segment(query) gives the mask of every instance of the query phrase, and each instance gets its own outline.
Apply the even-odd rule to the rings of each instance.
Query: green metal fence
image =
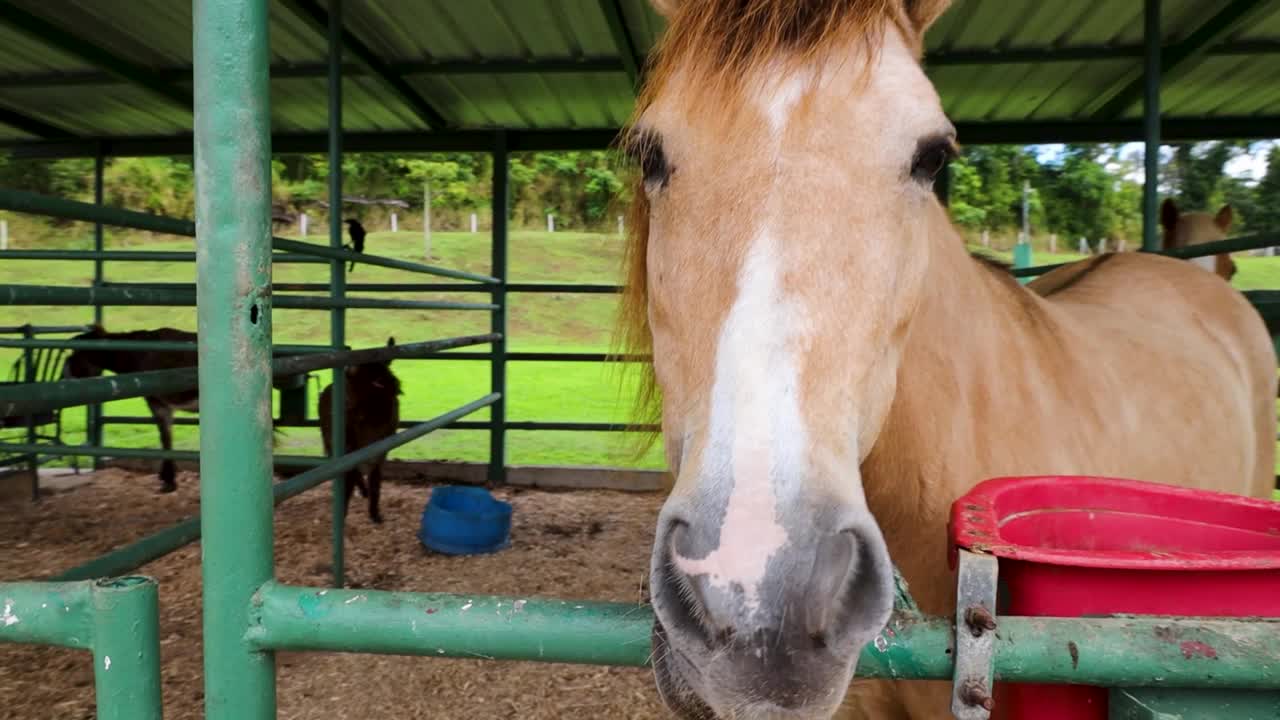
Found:
[[[92,259],[96,264],[93,288],[0,287],[0,298],[15,304],[92,304],[96,310],[117,303],[195,304],[199,317],[198,368],[52,383],[37,391],[0,390],[0,411],[23,413],[198,386],[202,393],[200,453],[164,453],[165,457],[198,458],[202,477],[200,515],[64,574],[71,579],[120,574],[203,535],[205,708],[208,720],[264,720],[275,716],[275,650],[316,650],[640,666],[649,660],[653,617],[645,606],[555,600],[293,587],[274,581],[273,505],[328,480],[367,458],[447,426],[486,429],[490,434],[490,480],[503,480],[507,429],[620,430],[622,426],[590,423],[515,423],[505,418],[506,364],[515,360],[604,361],[602,354],[507,353],[506,308],[509,294],[519,292],[616,292],[615,286],[520,285],[507,282],[507,136],[494,131],[493,252],[491,274],[484,276],[344,251],[336,220],[327,247],[271,237],[267,0],[194,0],[195,145],[198,196],[196,224],[101,207],[100,183],[96,206],[0,190],[0,207],[197,237],[199,253],[165,258],[197,261],[198,283],[111,284],[103,278],[102,262],[149,259],[102,251],[99,230],[94,251],[30,251],[1,257]],[[1270,621],[1134,617],[1077,619],[1002,617],[990,643],[985,685],[994,680],[1081,683],[1123,688],[1117,698],[1143,705],[1156,702],[1139,688],[1224,690],[1272,703],[1280,689],[1280,633]],[[489,352],[448,353],[448,357],[490,362],[489,394],[353,453],[338,445],[330,458],[296,458],[311,468],[279,484],[272,483],[271,377],[390,357],[437,358],[445,348],[490,344]],[[100,717],[159,718],[160,712],[155,585],[142,577],[95,582],[0,584],[0,641],[63,645],[93,649]],[[491,312],[490,334],[358,351],[344,349],[346,307],[424,307],[397,300],[361,306],[346,291],[404,291],[409,287],[488,293],[488,302],[434,304],[432,308]],[[957,679],[962,671],[956,620],[923,616],[910,605],[906,593],[891,623],[860,657],[859,676],[906,679]],[[304,306],[331,312],[331,347],[283,358],[272,344],[271,308]],[[331,197],[341,197],[341,2],[329,0]],[[346,284],[342,265],[350,260],[463,281],[455,285]],[[275,261],[329,262],[330,284],[270,284]],[[341,486],[334,480],[334,568],[342,576]],[[1214,648],[1214,657],[1186,657],[1180,648],[1188,641]],[[1275,238],[1229,240],[1231,250],[1274,244]],[[490,420],[467,424],[463,416],[490,407]],[[288,296],[286,290],[330,292],[329,298]],[[1207,245],[1177,254],[1213,254],[1228,246]],[[83,454],[125,454],[91,446]],[[12,444],[0,450],[33,451],[30,445]],[[334,393],[344,392],[338,372]]]

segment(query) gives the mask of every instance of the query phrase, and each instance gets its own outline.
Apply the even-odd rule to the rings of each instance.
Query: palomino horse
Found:
[[[117,374],[194,367],[198,365],[198,353],[194,351],[78,350],[69,355],[63,367],[63,378],[79,378],[100,376],[105,369]],[[198,389],[193,389],[164,395],[148,396],[145,399],[157,427],[163,450],[172,450],[172,431],[175,410],[198,412]],[[120,332],[108,332],[100,326],[94,326],[88,332],[75,336],[74,340],[99,340],[185,342],[197,342],[197,333],[164,327],[155,329]],[[176,491],[176,467],[173,459],[163,459],[160,471],[161,493]],[[276,377],[273,382],[276,387],[285,387],[292,384],[295,376]]]
[[[1163,230],[1163,247],[1167,249],[1178,248],[1218,241],[1226,239],[1233,220],[1233,212],[1230,205],[1225,205],[1215,214],[1200,212],[1181,213],[1170,197],[1161,205],[1161,223]],[[1193,258],[1192,262],[1214,272],[1230,282],[1236,272],[1236,266],[1229,253]]]
[[[955,132],[919,62],[924,31],[948,6],[941,0],[654,0],[670,24],[655,54],[625,144],[641,171],[634,202],[624,331],[631,352],[652,352],[652,388],[641,396],[655,400],[674,486],[658,518],[651,570],[656,679],[665,703],[685,718],[948,718],[949,682],[850,682],[860,650],[885,626],[894,600],[892,565],[900,567],[923,611],[944,616],[954,613],[954,581],[945,550],[949,506],[966,489],[987,477],[1050,472],[1120,476],[1264,496],[1273,484],[1277,360],[1261,318],[1240,293],[1187,262],[1135,252],[1094,258],[1045,276],[1029,292],[1001,269],[970,257],[931,188],[954,149]]]

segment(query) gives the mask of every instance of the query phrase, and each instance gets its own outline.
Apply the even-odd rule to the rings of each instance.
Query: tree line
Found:
[[[1033,146],[978,146],[966,148],[950,167],[949,202],[952,218],[967,234],[986,232],[1009,238],[1021,227],[1024,187],[1033,235],[1059,234],[1062,238],[1138,242],[1141,236],[1141,156],[1126,155],[1119,144],[1069,144],[1053,155]],[[610,151],[516,153],[509,161],[513,227],[542,228],[549,213],[559,229],[611,231],[630,200],[629,169]],[[473,212],[487,228],[493,165],[490,155],[482,153],[435,153],[431,154],[349,154],[342,163],[347,194],[370,200],[396,200],[409,206],[400,225],[414,228],[424,204],[424,189],[429,187],[433,229],[466,229]],[[1161,197],[1174,197],[1183,210],[1210,210],[1228,202],[1235,210],[1233,233],[1280,231],[1280,143],[1269,147],[1266,176],[1256,183],[1228,175],[1224,168],[1239,154],[1263,148],[1239,142],[1207,142],[1166,147],[1162,158]],[[189,218],[194,214],[194,172],[190,158],[114,158],[105,166],[105,200],[108,204],[146,212]],[[93,160],[22,161],[0,154],[0,186],[91,201]],[[273,201],[286,213],[310,212],[317,220],[326,213],[328,164],[325,155],[288,155],[273,159]],[[343,214],[380,222],[387,206],[348,204]]]

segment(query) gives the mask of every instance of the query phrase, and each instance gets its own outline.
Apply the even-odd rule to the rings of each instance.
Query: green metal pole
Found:
[[[35,384],[36,376],[36,370],[34,362],[34,350],[29,348],[23,350],[24,383],[28,391],[38,391]],[[38,501],[40,496],[39,481],[39,451],[29,454],[28,470],[30,474],[30,486],[32,502]],[[28,445],[36,446],[36,428],[34,415],[28,413],[25,417],[26,425],[26,441]],[[28,325],[23,329],[23,337],[27,340],[35,339],[32,327]]]
[[[1159,197],[1160,107],[1161,45],[1160,0],[1144,0],[1144,159],[1143,218],[1143,251],[1151,252],[1161,250],[1159,224]]]
[[[342,173],[342,38],[343,20],[341,0],[329,0],[328,23],[328,139],[330,248],[342,249],[343,178]],[[331,540],[333,583],[335,587],[343,587],[345,575],[344,538],[346,477],[339,475],[333,478],[331,485]],[[333,368],[331,403],[331,458],[339,458],[345,453],[346,429],[346,368]],[[331,310],[330,325],[331,343],[336,351],[345,348],[345,310],[339,306]],[[336,301],[345,296],[345,263],[339,259],[330,262],[330,297]]]
[[[492,262],[491,274],[499,281],[493,286],[492,297],[491,333],[501,335],[501,339],[493,343],[491,353],[491,392],[500,396],[490,409],[490,450],[488,480],[491,485],[504,485],[506,478],[505,433],[506,413],[506,327],[507,321],[506,296],[509,202],[509,160],[506,134],[502,131],[496,131],[493,154],[493,173],[491,199],[492,215],[491,246]]]
[[[162,716],[158,596],[157,585],[151,578],[133,576],[100,581],[93,586],[94,630],[93,648],[97,717],[101,720],[159,720]]]
[[[12,582],[0,584],[0,643],[35,644],[49,645],[79,649],[91,649],[93,642],[91,584],[82,582],[53,583],[49,582]]]
[[[195,163],[197,174],[197,208],[199,385],[201,400],[201,499],[205,715],[208,720],[272,720],[276,710],[274,655],[246,644],[247,612],[253,594],[273,576],[273,523],[271,445],[271,246],[270,201],[269,16],[267,0],[194,0]]]
[[[256,596],[249,641],[260,647],[278,650],[385,653],[411,655],[642,666],[651,658],[652,613],[648,605],[476,595],[303,588],[270,583]],[[1053,618],[1001,617],[995,643],[995,675],[1001,681],[1066,683],[1130,687],[1154,686],[1256,689],[1280,689],[1280,634],[1275,621],[1142,617],[1116,618]],[[884,633],[862,650],[855,675],[865,678],[950,679],[954,671],[954,625],[948,620],[898,612]],[[1185,647],[1206,649],[1187,657]]]
[[[93,447],[99,447],[103,445],[101,418],[104,410],[100,404],[89,405],[86,411],[87,444]],[[94,202],[99,208],[104,205],[104,187],[105,159],[102,145],[99,144],[95,157],[94,182]],[[102,286],[105,280],[105,263],[100,255],[94,261],[94,272],[93,287],[96,289]],[[94,252],[101,254],[104,249],[104,224],[97,221],[94,225]],[[104,307],[96,301],[93,306],[94,325],[102,326],[104,322]],[[101,459],[95,456],[92,460],[92,466],[95,471],[101,468]]]

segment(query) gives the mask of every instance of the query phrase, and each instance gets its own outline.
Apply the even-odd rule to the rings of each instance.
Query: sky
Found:
[[[1277,141],[1264,141],[1253,144],[1248,152],[1239,155],[1228,162],[1224,169],[1228,175],[1251,181],[1258,181],[1265,175],[1267,153]],[[1032,145],[1040,162],[1052,162],[1060,157],[1064,149],[1062,144]],[[1124,144],[1121,148],[1122,156],[1140,160],[1143,152],[1143,143],[1136,142]],[[1142,175],[1140,171],[1130,174],[1130,179],[1141,181]],[[1161,149],[1166,154],[1172,152],[1172,148],[1166,146]]]

